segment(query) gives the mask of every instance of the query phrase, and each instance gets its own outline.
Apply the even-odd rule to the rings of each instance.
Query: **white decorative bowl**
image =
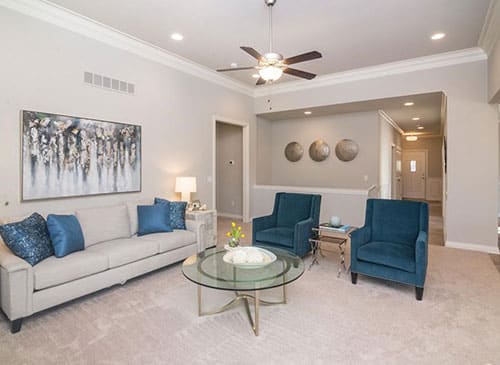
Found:
[[[240,268],[254,269],[255,268],[261,268],[270,264],[278,259],[275,254],[263,248],[250,246],[240,247],[234,248],[226,253],[223,257],[223,261],[229,264],[232,264]],[[262,258],[259,263],[258,258]]]

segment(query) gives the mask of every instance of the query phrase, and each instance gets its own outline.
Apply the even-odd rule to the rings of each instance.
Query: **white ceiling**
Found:
[[[441,111],[443,99],[443,93],[439,92],[434,93],[429,93],[396,97],[341,104],[324,106],[305,109],[299,109],[280,112],[273,112],[260,114],[259,117],[274,121],[286,120],[298,118],[304,119],[338,114],[382,110],[406,133],[428,135],[441,135]],[[407,102],[413,102],[414,106],[403,106]],[[304,111],[310,111],[313,113],[309,116],[304,115]],[[417,130],[417,125],[423,126],[424,130]],[[412,117],[419,117],[420,121],[413,121]]]
[[[477,46],[478,40],[490,0],[278,0],[273,12],[274,34],[274,49],[287,57],[316,49],[324,55],[322,59],[297,64],[296,68],[323,75],[353,69]],[[212,69],[229,67],[230,63],[235,62],[240,66],[253,66],[255,61],[241,50],[239,46],[251,46],[263,53],[268,49],[268,15],[264,0],[106,0],[93,1],[85,0],[50,0],[51,2],[141,39]],[[255,83],[249,70],[225,74],[250,84]],[[430,35],[438,31],[446,32],[447,37],[440,41],[430,41]],[[172,32],[183,33],[184,41],[178,42],[169,39]],[[286,75],[279,82],[297,79]]]

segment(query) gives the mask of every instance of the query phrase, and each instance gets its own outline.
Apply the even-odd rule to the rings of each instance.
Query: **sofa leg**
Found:
[[[423,297],[424,288],[422,287],[415,287],[416,293],[416,299],[419,301],[421,301]]]
[[[352,284],[356,284],[357,282],[358,277],[358,273],[351,272],[351,278]]]
[[[23,319],[21,318],[11,321],[11,333],[13,334],[19,332],[21,329]]]

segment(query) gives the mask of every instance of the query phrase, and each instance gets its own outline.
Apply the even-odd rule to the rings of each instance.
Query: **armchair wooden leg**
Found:
[[[358,273],[351,272],[351,278],[352,284],[356,284],[357,283]]]
[[[13,334],[19,332],[21,329],[23,319],[21,318],[11,321],[11,333]]]
[[[416,293],[416,299],[419,301],[421,301],[423,297],[424,288],[422,287],[415,287]]]

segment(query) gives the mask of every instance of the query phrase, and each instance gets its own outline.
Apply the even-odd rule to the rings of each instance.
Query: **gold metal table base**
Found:
[[[254,332],[255,336],[259,336],[259,309],[260,305],[269,305],[286,304],[287,300],[286,295],[286,285],[282,285],[283,291],[283,300],[276,302],[263,300],[259,298],[259,290],[255,290],[253,295],[236,291],[235,292],[236,297],[221,307],[217,309],[209,311],[202,311],[202,286],[198,284],[198,312],[199,316],[211,315],[223,312],[231,308],[241,300],[243,301],[250,324]],[[254,300],[254,318],[252,315],[249,301]]]

